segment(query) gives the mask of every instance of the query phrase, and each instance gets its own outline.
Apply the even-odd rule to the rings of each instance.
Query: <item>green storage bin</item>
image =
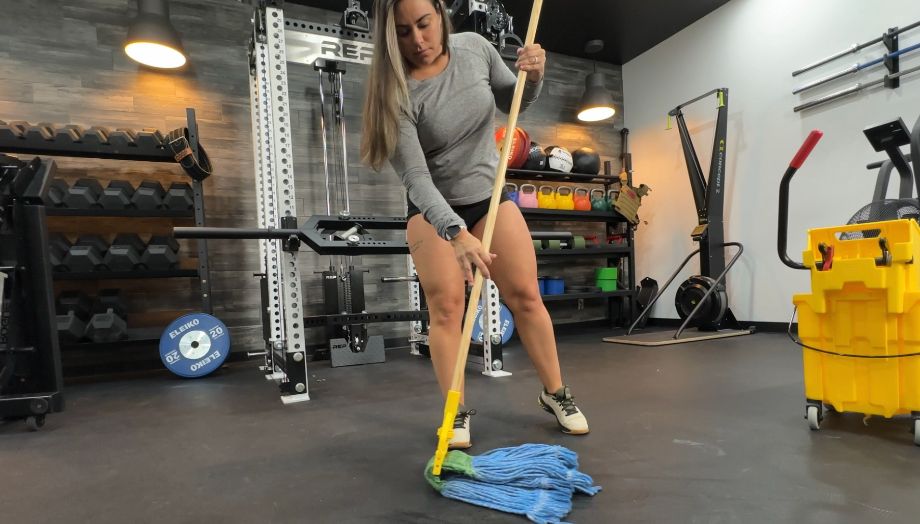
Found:
[[[601,268],[596,268],[595,275],[595,285],[601,289],[601,291],[606,292],[617,290],[618,268],[614,267],[605,267]]]

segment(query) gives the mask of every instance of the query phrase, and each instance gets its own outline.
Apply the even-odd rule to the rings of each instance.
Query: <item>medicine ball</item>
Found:
[[[547,158],[547,169],[552,171],[563,172],[567,173],[572,171],[573,163],[571,154],[566,148],[559,146],[550,146],[545,149],[545,151]]]
[[[521,127],[516,127],[512,137],[511,150],[508,157],[508,168],[513,169],[520,169],[524,164],[528,157],[530,140],[528,134]],[[495,133],[496,145],[500,152],[505,136],[505,127],[503,126]]]
[[[541,171],[546,169],[547,159],[546,155],[541,146],[535,142],[531,142],[530,145],[528,157],[524,165],[524,169]]]
[[[573,163],[572,171],[576,173],[589,174],[595,175],[599,173],[600,169],[600,158],[598,153],[592,149],[585,146],[574,151],[572,155]]]

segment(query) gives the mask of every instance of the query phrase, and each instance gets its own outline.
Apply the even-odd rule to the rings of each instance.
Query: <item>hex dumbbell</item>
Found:
[[[99,206],[99,198],[103,191],[103,189],[98,180],[87,178],[77,180],[69,189],[64,199],[64,205],[69,208],[78,209],[87,209]]]
[[[68,269],[64,263],[67,255],[72,245],[66,236],[58,233],[49,235],[49,261],[50,265],[54,271],[67,271]]]
[[[127,311],[121,296],[119,289],[104,289],[99,292],[93,305],[93,314],[86,326],[85,336],[95,342],[110,342],[124,339],[127,333]]]
[[[188,183],[180,182],[176,182],[171,184],[166,193],[163,202],[168,210],[183,211],[192,210],[194,203],[194,198],[192,188]]]
[[[147,180],[142,182],[137,188],[132,196],[131,200],[137,209],[146,210],[156,210],[163,208],[163,199],[165,195],[165,190],[160,182]]]
[[[130,271],[142,268],[142,255],[145,250],[145,244],[137,234],[130,234],[124,233],[116,236],[112,244],[109,246],[104,258],[104,264],[112,271]]]
[[[178,266],[178,257],[179,245],[175,238],[166,236],[153,236],[148,243],[141,260],[143,264],[152,270],[167,270],[172,269]]]
[[[132,198],[135,192],[133,185],[129,182],[124,180],[112,180],[107,186],[99,198],[100,205],[105,209],[126,209],[132,207]]]
[[[48,194],[48,203],[55,207],[64,207],[66,199],[68,195],[69,189],[67,182],[61,179],[53,179],[49,187]]]
[[[65,291],[60,294],[56,301],[56,319],[58,335],[62,341],[69,343],[77,342],[85,335],[86,323],[91,318],[92,308],[92,301],[84,293],[77,291]]]
[[[69,271],[76,272],[89,272],[106,269],[104,258],[108,245],[105,240],[96,235],[81,235],[75,244],[70,247],[67,254],[64,258],[63,264]]]

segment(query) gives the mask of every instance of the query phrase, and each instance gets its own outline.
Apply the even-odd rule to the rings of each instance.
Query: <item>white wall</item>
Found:
[[[884,153],[875,153],[862,133],[862,128],[901,116],[910,128],[920,114],[920,72],[904,77],[899,89],[874,88],[804,112],[794,113],[792,107],[817,96],[881,77],[885,67],[876,67],[798,95],[790,94],[795,86],[886,53],[881,43],[793,79],[790,72],[857,43],[873,39],[891,26],[904,26],[920,19],[920,3],[916,0],[734,0],[623,66],[625,124],[629,129],[635,182],[648,184],[653,189],[640,208],[642,224],[637,232],[637,277],[651,276],[661,284],[696,245],[688,236],[697,222],[677,129],[666,130],[666,113],[675,106],[717,87],[729,87],[726,190],[725,201],[726,240],[744,243],[745,253],[729,274],[730,305],[739,319],[766,322],[787,322],[792,312],[791,295],[810,289],[808,272],[791,270],[780,262],[776,253],[778,187],[782,175],[801,142],[811,129],[820,129],[826,134],[791,184],[789,254],[800,261],[808,228],[841,224],[870,200],[876,174],[865,169],[865,164],[883,158]],[[717,103],[714,96],[684,110],[703,170],[708,173]],[[685,277],[700,271],[693,260],[651,313],[656,318],[676,318],[673,293]],[[901,48],[920,41],[920,28],[901,34]],[[920,50],[901,58],[901,69],[920,65]]]

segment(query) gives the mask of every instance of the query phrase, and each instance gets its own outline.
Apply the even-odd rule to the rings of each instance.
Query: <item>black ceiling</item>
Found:
[[[729,0],[546,0],[543,5],[536,39],[548,50],[571,56],[596,58],[601,61],[621,65],[661,42],[727,2]],[[505,9],[513,17],[515,31],[523,40],[533,4],[533,0],[502,0]],[[343,11],[348,4],[348,0],[287,0],[288,3],[299,4],[335,11]],[[590,39],[600,39],[604,41],[604,48],[598,55],[585,55],[584,44]],[[370,12],[374,0],[361,0],[362,7]]]

